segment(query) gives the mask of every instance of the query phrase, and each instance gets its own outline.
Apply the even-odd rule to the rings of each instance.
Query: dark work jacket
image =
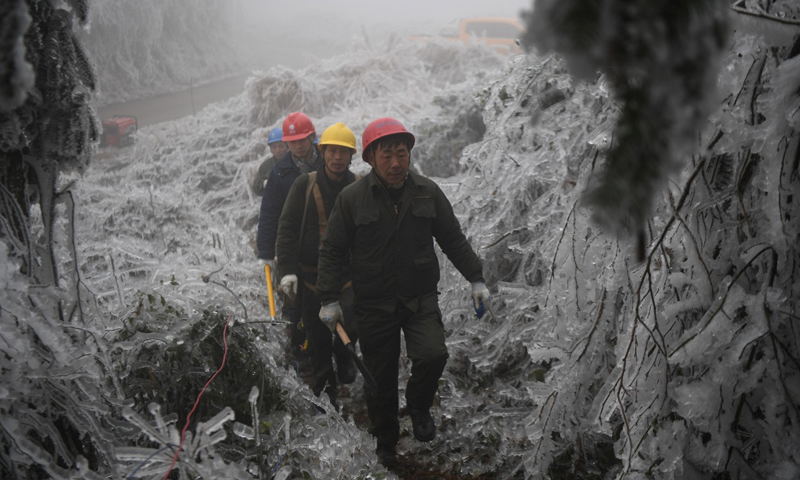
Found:
[[[316,269],[320,242],[318,208],[313,191],[308,192],[309,174],[302,174],[294,182],[288,194],[279,222],[276,250],[280,278],[289,274],[294,274],[314,284],[317,276],[309,274],[311,269]],[[356,181],[354,174],[348,170],[340,183],[327,177],[324,165],[317,170],[315,182],[319,187],[326,220],[332,210],[337,197],[344,187]],[[302,229],[302,238],[299,238],[304,215],[305,215],[305,225]],[[301,274],[301,265],[306,269],[305,275]]]
[[[373,171],[361,180],[344,189],[338,198],[330,216],[319,254],[317,288],[319,297],[323,304],[338,300],[341,273],[348,256],[356,305],[393,309],[400,300],[415,312],[419,297],[436,292],[440,274],[438,259],[434,249],[434,240],[461,274],[470,282],[484,282],[481,261],[468,242],[448,200],[435,182],[409,171],[396,211],[388,190]]]
[[[262,196],[258,227],[257,239],[258,257],[264,259],[274,259],[279,218],[290,188],[295,180],[301,173],[292,160],[291,151],[287,153],[272,170],[270,174]],[[322,162],[322,156],[315,144],[311,147],[315,150],[317,162],[312,168],[314,171]]]
[[[259,197],[263,195],[265,185],[274,166],[278,163],[278,159],[271,155],[261,163],[258,168],[252,183],[251,188],[254,194]]]

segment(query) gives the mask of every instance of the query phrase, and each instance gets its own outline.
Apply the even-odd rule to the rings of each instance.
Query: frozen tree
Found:
[[[674,174],[694,147],[697,131],[704,123],[713,104],[713,92],[721,53],[728,39],[726,0],[646,0],[634,1],[536,0],[533,14],[529,16],[524,42],[546,51],[555,50],[562,53],[572,73],[580,78],[593,80],[601,71],[621,108],[615,131],[613,144],[602,175],[586,194],[588,203],[594,206],[595,218],[608,229],[644,235],[644,225],[654,206],[654,195],[664,187],[669,174]]]
[[[22,264],[21,268],[35,284],[62,287],[62,274],[59,270],[54,250],[54,241],[58,228],[57,204],[69,204],[69,186],[59,185],[59,175],[66,171],[80,170],[88,164],[91,144],[97,137],[97,128],[89,103],[94,77],[89,62],[81,45],[76,41],[73,22],[86,22],[87,6],[86,1],[44,2],[18,0],[4,6],[3,25],[9,27],[2,54],[4,93],[0,107],[3,113],[0,119],[0,150],[3,160],[0,176],[2,191],[2,235],[9,257]]]
[[[62,1],[13,0],[0,6],[0,43],[0,256],[0,320],[2,335],[0,369],[4,378],[0,403],[0,477],[13,478],[28,475],[61,478],[70,467],[101,457],[103,448],[85,435],[94,429],[93,411],[83,412],[77,406],[92,406],[98,391],[82,386],[84,379],[97,373],[97,364],[84,348],[92,336],[82,331],[76,260],[74,253],[71,184],[61,176],[85,168],[97,130],[88,101],[95,79],[82,46],[75,39],[75,28],[87,20],[87,2],[82,0]],[[52,376],[59,369],[64,376]]]

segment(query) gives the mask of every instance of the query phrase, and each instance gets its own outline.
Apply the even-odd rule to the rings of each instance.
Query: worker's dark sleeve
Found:
[[[265,183],[277,162],[274,157],[270,156],[259,165],[251,187],[254,194],[258,196],[262,196],[264,191]]]
[[[436,203],[436,217],[433,227],[433,234],[439,246],[460,273],[471,283],[484,281],[481,261],[467,240],[450,203],[443,192],[437,186]]]
[[[277,236],[278,221],[282,210],[284,200],[281,193],[278,183],[280,183],[273,180],[277,177],[275,168],[273,169],[263,193],[260,211],[257,238],[257,246],[259,254],[259,258],[271,260],[275,258],[275,244]]]
[[[276,253],[278,264],[279,277],[291,274],[300,275],[299,261],[301,244],[299,237],[305,204],[304,194],[308,184],[308,174],[303,174],[295,180],[290,189],[279,219],[277,232]]]
[[[316,284],[318,295],[323,305],[339,300],[340,293],[343,283],[343,274],[345,265],[349,257],[349,251],[355,228],[350,202],[344,201],[341,194],[337,199],[329,217],[326,231],[323,236],[319,254],[317,284]]]

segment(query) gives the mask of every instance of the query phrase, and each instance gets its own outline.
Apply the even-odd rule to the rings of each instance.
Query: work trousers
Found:
[[[335,356],[337,365],[342,365],[352,361],[349,356],[350,354],[337,334],[333,333],[319,318],[321,303],[315,291],[309,288],[307,282],[302,282],[300,295],[303,323],[307,337],[313,375],[312,391],[318,396],[324,389],[334,399],[338,383],[336,373],[334,369],[332,357]],[[340,303],[344,314],[344,328],[354,345],[358,339],[357,330],[353,324],[352,289],[348,288],[342,292]]]
[[[376,391],[365,385],[365,397],[371,424],[370,432],[375,436],[379,447],[395,447],[399,438],[398,400],[399,388],[399,359],[401,352],[401,330],[405,340],[407,357],[411,360],[411,374],[406,387],[406,400],[409,410],[426,410],[430,409],[448,358],[441,312],[438,305],[438,291],[419,298],[413,302],[414,311],[399,301],[394,306],[361,304],[354,306],[364,362],[377,384]]]

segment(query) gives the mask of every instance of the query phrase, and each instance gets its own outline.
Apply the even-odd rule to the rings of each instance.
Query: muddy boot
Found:
[[[436,434],[436,427],[433,419],[428,410],[415,410],[409,409],[409,415],[412,421],[414,437],[421,442],[428,442],[434,439]]]
[[[393,470],[397,465],[398,461],[397,460],[396,447],[393,445],[378,445],[376,452],[377,458],[378,456],[379,463],[389,470]]]

